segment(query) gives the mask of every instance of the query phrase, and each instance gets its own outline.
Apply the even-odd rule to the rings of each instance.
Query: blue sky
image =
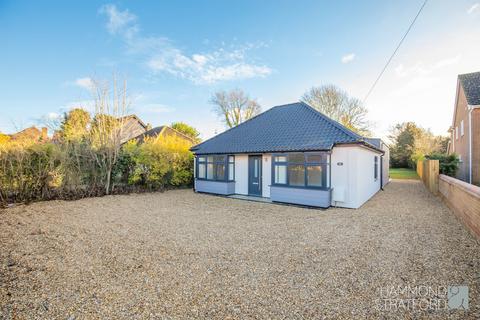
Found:
[[[0,38],[2,42],[0,53],[0,131],[9,132],[35,124],[43,117],[56,115],[75,106],[91,107],[91,96],[88,89],[90,79],[109,79],[114,72],[128,81],[133,113],[155,126],[180,121],[190,123],[201,131],[203,139],[225,129],[208,102],[215,90],[241,88],[259,101],[264,110],[276,105],[297,101],[310,86],[333,83],[362,99],[413,18],[423,1],[197,1],[118,2],[84,1],[0,1]],[[375,135],[384,137],[390,127],[397,122],[411,120],[440,134],[445,133],[450,124],[455,94],[456,74],[480,70],[480,5],[475,1],[430,0],[407,39],[366,104]]]

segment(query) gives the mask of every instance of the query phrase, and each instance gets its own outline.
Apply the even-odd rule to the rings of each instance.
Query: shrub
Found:
[[[193,156],[189,150],[190,144],[182,139],[174,136],[167,136],[160,139],[148,138],[141,144],[131,141],[123,146],[116,168],[115,174],[120,180],[125,181],[130,185],[143,186],[149,189],[161,190],[169,186],[186,186],[192,184],[193,176]]]
[[[43,199],[48,199],[52,197],[52,191],[57,188],[62,184],[60,153],[58,146],[51,144],[33,144],[25,147],[17,144],[7,144],[0,147],[0,201],[3,205],[8,201],[29,201]]]
[[[456,172],[458,169],[459,163],[459,159],[457,154],[432,153],[432,154],[426,156],[425,158],[429,160],[439,160],[439,170],[441,174],[444,174],[450,176],[455,176]]]
[[[122,192],[140,189],[153,190],[161,190],[171,187],[191,186],[193,179],[193,155],[189,150],[190,144],[186,141],[175,136],[167,136],[160,139],[147,139],[141,144],[131,141],[123,145],[116,157],[106,157],[110,151],[105,149],[109,146],[94,143],[87,137],[68,141],[64,140],[57,143],[32,144],[22,144],[11,142],[0,145],[0,206],[12,202],[28,202],[38,200],[46,200],[55,198],[72,199],[90,196],[100,196],[112,192]],[[109,167],[104,163],[109,160],[114,161],[111,173],[112,186],[108,193],[105,186],[110,184]]]

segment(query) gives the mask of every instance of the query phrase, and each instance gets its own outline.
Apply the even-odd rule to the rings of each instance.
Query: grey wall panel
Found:
[[[296,204],[319,207],[328,208],[331,204],[331,190],[322,190],[308,189],[294,188],[271,186],[270,191],[270,198],[272,201],[288,203]]]
[[[235,194],[235,182],[208,181],[204,180],[200,180],[196,179],[195,183],[195,187],[196,191],[201,192],[212,193],[217,194],[228,195]]]

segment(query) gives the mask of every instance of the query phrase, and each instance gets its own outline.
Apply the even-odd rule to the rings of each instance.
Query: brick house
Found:
[[[448,153],[458,153],[460,160],[459,170],[456,177],[462,180],[476,185],[480,185],[480,71],[474,73],[462,74],[458,76],[454,111],[452,125],[449,130],[451,136],[451,140],[448,147]]]

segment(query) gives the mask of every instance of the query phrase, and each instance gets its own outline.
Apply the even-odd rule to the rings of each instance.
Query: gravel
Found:
[[[240,319],[253,318],[443,318],[480,319],[480,244],[439,200],[427,192],[419,182],[395,180],[358,210],[335,208],[320,210],[239,200],[194,193],[189,189],[159,193],[111,196],[67,202],[51,201],[16,207],[0,211],[0,319],[82,319],[101,318],[134,319],[154,318],[163,319],[196,318]],[[382,309],[382,292],[385,288],[415,286],[435,287],[466,284],[469,288],[469,310]]]

